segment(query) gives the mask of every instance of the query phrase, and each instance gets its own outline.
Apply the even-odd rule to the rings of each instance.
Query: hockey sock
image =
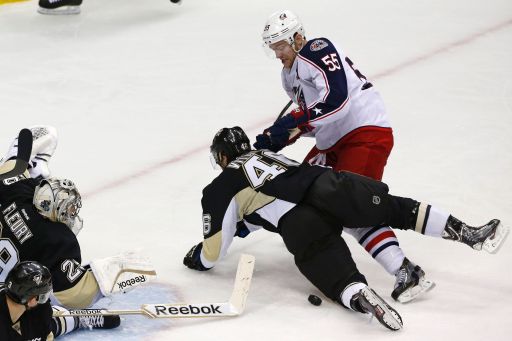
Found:
[[[351,229],[345,228],[344,231],[352,235],[365,249],[389,274],[394,275],[400,267],[405,257],[394,232],[390,227],[374,227],[372,228],[363,228]]]
[[[52,317],[51,328],[54,336],[56,337],[67,334],[79,328],[79,326],[77,317],[70,316],[66,317]],[[58,306],[52,306],[53,311],[59,311],[68,312],[68,310],[62,307]]]
[[[448,220],[449,214],[440,210],[440,209],[424,203],[420,203],[415,209],[417,214],[415,226],[414,224],[413,229],[419,233],[439,238],[441,237],[446,226]]]

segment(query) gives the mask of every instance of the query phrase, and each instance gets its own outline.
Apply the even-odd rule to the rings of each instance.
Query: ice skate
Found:
[[[446,224],[442,237],[444,238],[461,242],[479,251],[483,249],[490,253],[496,253],[503,244],[509,232],[509,228],[502,225],[499,219],[494,219],[482,226],[474,227],[469,226],[452,216],[450,216]]]
[[[82,0],[39,0],[39,5],[38,12],[42,14],[53,15],[64,15],[79,14],[81,10],[80,9],[80,5],[82,4]]]
[[[357,294],[351,299],[351,306],[353,310],[371,314],[383,325],[387,328],[395,331],[400,330],[403,326],[402,320],[398,312],[389,305],[372,289],[366,286]]]
[[[396,274],[396,280],[393,291],[391,295],[393,299],[401,303],[406,303],[416,298],[422,293],[430,290],[435,287],[435,283],[425,278],[425,273],[421,268],[410,261],[405,257],[403,262]]]
[[[76,318],[78,321],[78,329],[112,329],[117,328],[120,324],[120,319],[119,315],[84,315],[82,316],[77,316]],[[91,312],[94,313],[98,311],[97,309],[91,309]],[[84,313],[89,309],[79,310]]]

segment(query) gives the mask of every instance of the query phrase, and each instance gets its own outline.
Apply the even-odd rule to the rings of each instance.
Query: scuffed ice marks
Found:
[[[121,318],[121,326],[116,329],[110,330],[80,330],[64,336],[59,337],[58,340],[65,341],[88,341],[92,340],[113,341],[120,340],[127,341],[152,340],[152,335],[166,329],[172,328],[176,321],[169,319],[154,319],[148,318],[142,315],[123,315]],[[149,303],[175,303],[180,301],[177,290],[169,284],[154,282],[150,284],[146,285],[137,288],[124,294],[119,294],[109,298],[104,298],[98,301],[93,307],[96,308],[103,308],[111,310],[124,309],[139,309],[142,304]]]

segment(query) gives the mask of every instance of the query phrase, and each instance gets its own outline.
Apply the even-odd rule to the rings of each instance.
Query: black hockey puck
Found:
[[[320,306],[322,302],[322,299],[319,297],[313,294],[310,294],[308,298],[308,301],[312,304],[316,306]]]

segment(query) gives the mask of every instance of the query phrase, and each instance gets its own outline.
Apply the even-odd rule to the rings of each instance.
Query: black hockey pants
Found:
[[[378,226],[389,226],[400,229],[408,229],[413,228],[416,218],[416,208],[419,203],[411,199],[393,196],[388,194],[388,186],[381,182],[349,172],[332,172],[328,171],[321,175],[311,186],[303,201],[281,218],[279,225],[282,237],[288,250],[294,255],[296,264],[302,274],[306,277],[328,297],[334,300],[340,301],[340,294],[347,285],[353,282],[366,282],[365,278],[358,270],[353,260],[349,249],[341,236],[342,227],[352,228]]]
[[[412,199],[395,196],[388,194],[389,188],[385,183],[350,172],[324,172],[314,183],[313,183],[302,203],[316,207],[324,214],[341,226],[349,228],[355,228],[381,226],[389,226],[396,229],[413,229],[416,222],[418,202]]]
[[[294,256],[295,263],[303,275],[325,295],[334,300],[340,301],[340,294],[347,285],[353,282],[360,282],[367,283],[365,278],[358,270],[353,260],[349,249],[341,235],[342,230],[341,225],[335,224],[329,219],[325,219],[323,214],[315,207],[305,204],[299,204],[282,217],[279,224],[280,232],[286,247]]]

